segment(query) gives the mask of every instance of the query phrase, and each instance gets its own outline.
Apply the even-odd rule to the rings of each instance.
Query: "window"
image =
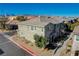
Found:
[[[79,36],[77,34],[76,39],[78,42],[79,40]]]
[[[21,32],[21,35],[23,35],[23,32]]]
[[[31,30],[33,30],[33,26],[31,26]]]
[[[51,27],[49,26],[48,25],[47,30],[51,30]]]
[[[43,31],[44,27],[43,29],[42,27],[42,33]]]
[[[27,29],[29,29],[29,27],[31,26],[27,25]]]
[[[46,30],[49,30],[49,27],[46,27]]]
[[[36,31],[36,27],[35,25],[35,29]]]
[[[31,26],[31,30],[36,30],[36,26]]]

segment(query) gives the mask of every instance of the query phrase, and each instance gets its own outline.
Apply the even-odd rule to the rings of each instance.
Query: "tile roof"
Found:
[[[64,20],[62,18],[56,17],[52,17],[51,19],[51,17],[44,21],[43,20],[42,22],[40,17],[35,17],[37,18],[34,18],[31,20],[24,21],[17,24],[28,25],[40,26],[43,27],[49,23],[56,24],[60,23]]]

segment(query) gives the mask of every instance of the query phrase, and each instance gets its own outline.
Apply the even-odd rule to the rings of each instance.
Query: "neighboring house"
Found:
[[[73,36],[72,38],[73,40],[72,51],[71,55],[75,55],[78,56],[79,54],[79,26],[75,27],[75,28],[73,32]]]
[[[37,16],[24,16],[25,19],[29,20],[35,18]]]
[[[34,18],[31,20],[29,20],[18,23],[18,33],[20,37],[23,37],[30,41],[34,43],[35,42],[34,37],[35,34],[42,36],[48,39],[50,39],[50,35],[53,30],[55,30],[54,25],[57,24],[61,23],[63,20],[61,18],[51,17],[53,18],[45,16],[44,16],[41,16]],[[55,27],[56,27],[56,26],[55,25]],[[58,26],[57,25],[57,27],[58,27]]]
[[[16,20],[15,20],[17,16],[10,16],[9,15],[8,20],[6,23],[6,29],[10,30],[14,30],[18,29],[18,24],[16,24],[20,21]]]
[[[12,21],[10,20],[15,20],[17,16],[10,16],[9,15],[8,20]]]
[[[14,20],[10,21],[8,24],[6,21],[6,29],[11,30],[17,30],[18,29],[18,25],[16,24],[20,21]]]
[[[17,30],[18,28],[18,22],[19,22],[16,18],[19,16],[10,16],[9,15],[8,20],[6,23],[6,29],[11,30]],[[36,17],[34,16],[25,16],[23,17],[27,20],[29,20]]]
[[[5,24],[8,19],[8,18],[4,16],[0,16],[0,29],[1,29],[5,28]]]

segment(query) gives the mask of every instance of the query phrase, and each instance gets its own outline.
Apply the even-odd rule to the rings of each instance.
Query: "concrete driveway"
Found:
[[[4,53],[0,55],[1,56],[31,56],[29,53],[23,50],[19,47],[17,46],[12,42],[8,39],[6,38],[1,34],[0,35],[0,48]]]

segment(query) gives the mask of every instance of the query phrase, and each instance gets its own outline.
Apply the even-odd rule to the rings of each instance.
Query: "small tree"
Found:
[[[46,38],[42,37],[44,36],[34,35],[35,42],[36,46],[41,48],[45,47],[47,42]]]
[[[16,20],[21,21],[25,21],[25,20],[24,16],[18,16],[17,15]]]

